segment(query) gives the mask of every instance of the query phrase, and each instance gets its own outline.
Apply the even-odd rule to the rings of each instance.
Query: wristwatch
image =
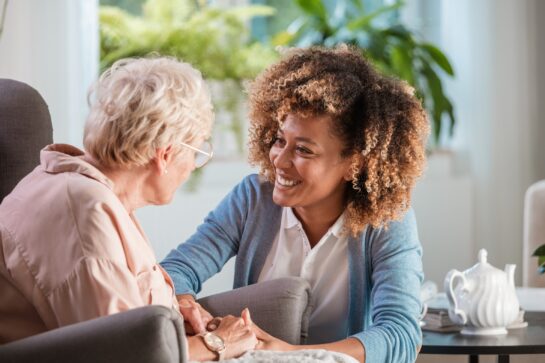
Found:
[[[215,334],[211,332],[205,332],[198,335],[202,337],[207,348],[213,352],[217,353],[218,360],[222,360],[226,349],[225,344],[222,338]]]

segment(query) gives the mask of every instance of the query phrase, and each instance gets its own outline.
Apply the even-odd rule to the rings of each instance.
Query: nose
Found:
[[[273,147],[271,150],[270,155],[271,155],[271,159],[275,168],[283,169],[288,168],[292,166],[292,156],[288,148],[284,147],[284,148]]]

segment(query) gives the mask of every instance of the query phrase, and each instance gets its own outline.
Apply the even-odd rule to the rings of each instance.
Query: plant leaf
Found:
[[[239,6],[226,10],[221,10],[226,12],[227,14],[231,14],[244,21],[251,19],[255,17],[267,17],[276,14],[276,9],[272,7],[264,5],[249,5],[247,6]]]
[[[286,31],[282,31],[274,35],[272,39],[271,38],[271,43],[275,46],[280,46],[287,45],[291,43],[295,37],[295,34]]]
[[[398,9],[405,4],[401,0],[393,4],[381,7],[375,11],[371,12],[351,21],[347,24],[347,28],[353,31],[359,29],[368,27],[373,20],[382,14],[390,12]]]
[[[454,76],[454,71],[448,59],[443,52],[433,45],[429,43],[424,43],[419,46],[435,61],[438,66],[442,68],[445,72],[451,76]]]
[[[391,55],[392,67],[395,73],[401,78],[405,80],[410,84],[414,84],[415,80],[414,79],[413,67],[411,54],[411,50],[406,48],[402,46],[395,46],[392,48]]]
[[[305,12],[310,15],[319,17],[323,21],[327,21],[327,11],[325,6],[321,0],[296,0],[297,5]]]
[[[545,256],[539,256],[538,259],[538,265],[542,265],[545,264]]]
[[[544,244],[539,247],[533,252],[532,256],[545,256],[545,244]]]

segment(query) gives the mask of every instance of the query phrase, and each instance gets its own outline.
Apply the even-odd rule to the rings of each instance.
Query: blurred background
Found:
[[[81,146],[83,126],[87,111],[87,90],[100,72],[119,58],[151,54],[172,55],[190,63],[202,71],[213,92],[217,118],[213,141],[217,157],[182,188],[171,205],[141,209],[138,215],[159,259],[190,236],[204,217],[246,174],[254,172],[245,160],[246,124],[245,83],[278,58],[282,47],[318,44],[329,46],[344,42],[357,45],[384,73],[404,79],[415,87],[429,114],[433,131],[428,144],[429,158],[427,171],[412,195],[424,251],[425,278],[441,285],[445,274],[452,268],[463,270],[475,264],[478,249],[487,248],[491,264],[502,268],[505,263],[517,263],[517,285],[523,282],[522,263],[531,264],[530,275],[538,264],[523,248],[523,193],[532,183],[545,177],[545,73],[540,68],[545,62],[545,22],[545,2],[537,0],[409,0],[402,2],[383,0],[217,0],[0,0],[0,78],[11,78],[29,83],[43,95],[52,113],[55,142]],[[231,289],[233,266],[232,260],[221,273],[206,283],[201,296]]]

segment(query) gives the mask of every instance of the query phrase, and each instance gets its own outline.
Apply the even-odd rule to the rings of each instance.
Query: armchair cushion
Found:
[[[270,334],[291,344],[304,344],[308,335],[308,322],[311,309],[310,298],[310,287],[307,281],[301,278],[289,277],[259,283],[203,298],[197,301],[214,316],[234,315],[238,316],[245,307],[249,308],[253,321],[260,327]]]
[[[119,362],[144,363],[161,363],[186,362],[188,353],[183,324],[183,320],[177,312],[162,306],[147,306],[124,312],[79,323],[53,330],[4,345],[0,346],[0,362],[7,363],[35,362],[48,363],[80,362],[84,363]]]

